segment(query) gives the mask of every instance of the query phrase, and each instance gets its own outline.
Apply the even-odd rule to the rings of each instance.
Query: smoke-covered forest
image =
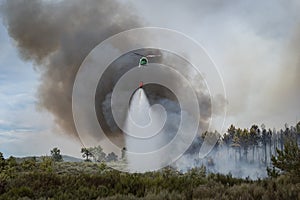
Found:
[[[300,146],[300,122],[299,122],[291,127],[287,123],[284,128],[279,130],[267,128],[263,123],[260,127],[257,125],[253,125],[248,129],[242,129],[231,125],[223,136],[216,132],[206,132],[196,138],[191,146],[183,157],[175,163],[175,167],[184,171],[192,167],[198,167],[202,165],[206,166],[209,172],[226,174],[230,173],[235,177],[242,177],[244,178],[249,177],[252,179],[262,178],[267,176],[266,167],[271,167],[271,161],[272,155],[277,156],[277,152],[276,149],[283,150],[284,148],[284,143],[288,141],[293,141]],[[218,137],[219,139],[212,152],[204,159],[199,159],[198,153],[204,137]]]
[[[178,163],[155,172],[139,173],[128,173],[115,170],[109,167],[112,163],[116,164],[125,160],[126,156],[124,152],[122,158],[118,159],[116,155],[112,153],[106,155],[100,147],[88,148],[82,148],[81,152],[85,162],[76,162],[64,161],[59,148],[54,148],[50,151],[51,156],[19,158],[11,157],[5,159],[0,152],[0,199],[142,199],[245,199],[300,199],[300,151],[299,146],[300,122],[294,127],[285,126],[285,130],[274,131],[253,125],[250,130],[236,128],[232,125],[219,141],[210,155],[203,161],[195,159],[198,165],[184,170],[178,168]],[[258,177],[254,180],[249,177],[244,178],[234,177],[232,171],[226,174],[215,171],[219,161],[223,162],[223,167],[230,163],[245,174],[250,173],[249,169],[258,167],[268,175],[263,178]],[[182,159],[186,158],[185,162],[192,161],[192,156],[195,152],[196,146],[204,137],[199,137]],[[228,155],[220,161],[221,155]],[[230,160],[224,162],[225,158]]]

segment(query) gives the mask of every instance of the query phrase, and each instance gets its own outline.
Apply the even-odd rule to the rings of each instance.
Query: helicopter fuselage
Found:
[[[148,59],[146,57],[142,57],[139,62],[139,66],[143,66],[148,64]]]

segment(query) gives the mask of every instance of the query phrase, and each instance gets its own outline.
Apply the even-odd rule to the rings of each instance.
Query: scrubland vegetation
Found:
[[[6,160],[0,152],[0,200],[13,199],[103,199],[111,200],[118,199],[168,199],[172,200],[181,199],[238,199],[255,200],[259,199],[268,200],[300,199],[300,151],[297,138],[299,133],[297,129],[290,131],[286,130],[281,132],[278,138],[285,138],[284,146],[280,146],[283,140],[275,143],[271,141],[277,141],[265,138],[274,138],[274,135],[267,134],[263,131],[259,132],[257,127],[251,127],[250,132],[245,130],[240,133],[240,129],[231,127],[227,130],[232,134],[225,134],[223,141],[227,141],[226,145],[235,149],[236,159],[240,159],[240,149],[244,151],[242,155],[246,156],[246,152],[245,147],[255,149],[252,151],[257,151],[260,142],[262,145],[262,162],[266,161],[266,155],[270,156],[271,165],[265,167],[268,177],[255,180],[249,178],[236,178],[230,174],[211,173],[206,166],[196,167],[184,172],[179,171],[172,167],[168,167],[156,172],[139,173],[131,173],[121,172],[108,167],[118,163],[117,156],[112,154],[104,155],[100,147],[88,149],[83,148],[81,151],[85,160],[81,162],[64,162],[59,149],[55,148],[51,150],[51,156],[19,158],[9,157]],[[265,145],[271,143],[274,149],[274,143],[276,152],[271,155],[265,152]],[[93,154],[89,154],[90,151],[98,152],[97,157]],[[255,148],[245,142],[241,141],[247,141],[254,144]],[[255,141],[250,139],[255,137]]]
[[[298,146],[294,142],[286,143],[284,151],[278,150],[278,156],[272,158],[274,169],[269,169],[269,177],[265,179],[261,179],[255,180],[234,178],[230,175],[214,174],[207,173],[205,167],[196,168],[192,169],[185,173],[181,173],[171,168],[165,168],[157,172],[150,172],[142,174],[121,172],[111,169],[104,163],[82,162],[57,162],[51,157],[44,157],[38,161],[34,158],[29,158],[19,161],[12,157],[4,159],[1,153],[0,166],[0,199],[137,199],[141,198],[146,199],[253,199],[300,199],[300,151]]]

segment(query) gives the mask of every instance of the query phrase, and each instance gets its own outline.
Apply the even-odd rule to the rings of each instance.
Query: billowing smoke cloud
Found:
[[[83,60],[93,48],[108,37],[125,30],[137,27],[142,26],[143,22],[135,15],[135,11],[128,3],[124,4],[116,0],[104,0],[98,1],[94,0],[82,1],[77,0],[73,1],[69,0],[52,2],[35,0],[25,1],[12,1],[4,1],[1,7],[3,19],[10,35],[14,39],[22,57],[26,60],[32,61],[36,64],[36,68],[41,74],[41,83],[38,91],[39,101],[39,106],[53,114],[55,121],[64,132],[77,137],[72,115],[72,92],[74,80],[77,72]],[[122,138],[120,141],[120,131],[116,128],[112,128],[111,124],[113,121],[109,105],[103,107],[102,103],[106,99],[109,103],[110,99],[106,96],[111,92],[114,85],[120,76],[138,63],[139,57],[128,54],[117,60],[108,69],[100,81],[96,96],[96,106],[98,121],[107,133],[117,132],[117,134],[111,134],[114,140],[119,146],[123,145]],[[200,101],[199,107],[203,118],[201,118],[203,126],[201,128],[205,129],[211,113],[211,104],[209,95],[203,89],[202,79],[197,77],[192,80]],[[170,95],[163,95],[164,91],[160,87],[148,92],[154,97],[152,99],[165,97],[170,98]],[[174,63],[174,67],[184,67],[182,63]],[[164,56],[164,59],[173,59],[172,56]],[[177,84],[175,79],[169,79],[173,84]],[[150,52],[156,54],[158,50],[150,50]],[[174,115],[181,113],[175,111]]]
[[[158,54],[162,56],[158,59],[151,59],[150,62],[159,63],[168,63],[167,65],[179,71],[189,80],[198,98],[199,108],[201,111],[200,124],[201,132],[207,130],[209,121],[212,114],[212,103],[215,107],[214,114],[221,114],[223,109],[224,111],[225,103],[224,97],[220,97],[218,96],[214,98],[215,102],[211,102],[211,98],[207,86],[205,85],[204,78],[201,76],[182,59],[175,55],[163,50],[155,51],[152,49],[144,49],[141,51],[134,51],[144,55],[151,54]],[[101,78],[97,89],[96,102],[96,106],[99,123],[104,118],[107,123],[102,125],[104,128],[107,124],[112,131],[117,131],[118,127],[114,121],[111,110],[111,95],[113,87],[121,76],[127,71],[138,63],[140,57],[133,56],[133,53],[129,52],[129,53],[115,60],[106,70]],[[169,119],[170,123],[175,125],[180,117],[180,107],[178,103],[178,100],[171,90],[157,84],[148,84],[143,87],[151,105],[156,104],[160,104],[164,106],[166,110],[174,114],[178,115],[176,120]],[[175,75],[169,74],[165,81],[169,82],[169,84],[180,89],[181,85],[178,85],[178,81]],[[188,87],[186,84],[184,87]]]
[[[41,79],[41,84],[38,91],[39,99],[39,105],[53,114],[56,122],[65,132],[74,135],[76,133],[73,122],[71,106],[71,100],[73,84],[78,69],[83,60],[92,49],[103,40],[112,35],[128,29],[140,26],[140,21],[134,14],[133,10],[128,4],[124,5],[114,0],[91,0],[85,1],[75,0],[69,0],[53,2],[34,0],[26,1],[10,0],[4,2],[1,7],[2,15],[10,36],[14,39],[22,57],[27,60],[34,61],[37,65],[37,70],[42,74]]]
[[[83,60],[93,48],[108,37],[125,30],[141,26],[143,23],[134,13],[134,9],[127,4],[123,4],[115,0],[103,0],[99,1],[93,0],[84,1],[76,0],[69,0],[53,2],[36,0],[24,1],[9,0],[4,2],[1,7],[3,19],[10,35],[14,39],[22,57],[26,60],[32,61],[36,64],[36,68],[41,74],[41,83],[38,92],[40,106],[53,114],[56,122],[65,132],[73,136],[77,136],[72,115],[72,92],[75,76]],[[96,97],[100,100],[96,106],[100,123],[105,118],[108,126],[107,130],[112,127],[112,123],[111,116],[102,116],[108,113],[102,112],[109,109],[109,104],[103,108],[101,103],[106,99],[109,103],[109,95],[118,77],[128,70],[133,67],[132,63],[137,62],[139,58],[133,58],[128,55],[125,60],[130,61],[124,67],[124,59],[121,63],[115,63],[108,71],[101,83],[97,91]],[[156,99],[157,91],[165,92],[160,87],[149,91],[150,101],[162,103],[170,111],[169,126],[167,127],[168,139],[172,138],[172,133],[176,131],[180,114],[176,102],[169,101],[170,95],[165,95],[161,94],[160,99]],[[202,118],[200,123],[206,124],[211,114],[211,101],[209,95],[203,89],[203,80],[196,76],[193,81],[200,102],[199,107],[201,111]],[[219,107],[217,111],[223,109],[224,105],[224,99],[220,98]],[[173,59],[170,57],[164,57],[164,59]],[[176,80],[169,80],[175,84]],[[121,141],[115,143],[122,145]],[[180,64],[174,62],[174,66]],[[196,74],[188,74],[192,77]],[[110,110],[107,115],[111,115]],[[181,65],[177,67],[185,67]],[[164,145],[166,141],[162,141]],[[115,130],[108,130],[112,132]]]
[[[226,122],[227,127],[232,123],[242,127],[249,127],[254,123],[264,123],[271,127],[281,128],[285,122],[294,123],[296,119],[300,120],[299,111],[300,103],[299,76],[299,48],[300,0],[292,0],[284,3],[280,0],[252,1],[238,1],[230,0],[225,3],[221,0],[192,0],[185,2],[175,0],[171,3],[154,0],[150,2],[146,0],[141,0],[136,3],[138,8],[146,7],[149,9],[141,10],[141,14],[154,26],[161,26],[178,30],[194,38],[201,43],[218,66],[224,80],[228,101],[228,110]],[[152,15],[153,9],[162,14]],[[168,12],[168,17],[164,17],[166,8]]]

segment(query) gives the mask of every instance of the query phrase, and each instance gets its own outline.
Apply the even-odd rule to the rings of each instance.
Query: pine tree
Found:
[[[271,158],[273,166],[279,169],[284,172],[289,173],[295,176],[300,176],[300,150],[298,146],[295,142],[291,141],[289,141],[284,145],[284,149],[283,151],[278,149],[277,150],[278,157],[272,156],[272,158]]]
[[[63,159],[59,148],[56,147],[54,148],[50,151],[52,158],[55,162],[59,162],[63,161]]]
[[[0,172],[4,169],[5,165],[5,160],[2,153],[0,151]]]
[[[86,159],[85,160],[86,162],[90,162],[91,160],[88,158],[92,156],[92,154],[88,148],[82,148],[81,151],[81,153],[83,153],[82,157]]]

